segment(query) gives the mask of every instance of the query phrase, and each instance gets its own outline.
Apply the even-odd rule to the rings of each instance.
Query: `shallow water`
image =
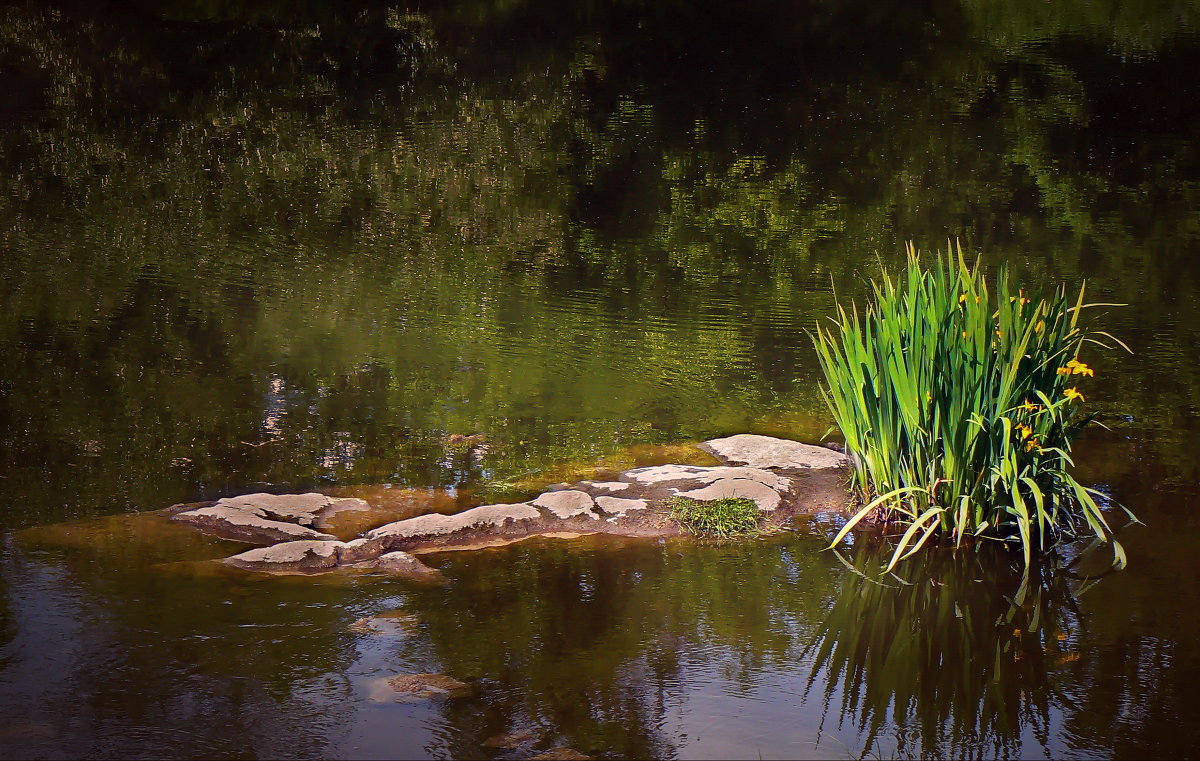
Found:
[[[1199,327],[1200,7],[1193,3],[939,1],[900,8],[843,0],[819,4],[457,3],[232,4],[141,0],[123,5],[12,3],[0,6],[0,338],[0,530],[0,757],[519,757],[560,745],[599,757],[1138,757],[1200,754],[1196,496]],[[265,579],[198,563],[236,550],[136,512],[254,490],[374,493],[398,513],[520,498],[541,483],[683,456],[685,442],[743,430],[817,441],[828,428],[807,333],[840,296],[862,295],[879,259],[894,265],[907,239],[929,248],[954,238],[992,264],[1006,260],[1027,286],[1086,280],[1095,300],[1130,304],[1099,316],[1135,353],[1096,352],[1087,396],[1112,430],[1092,433],[1079,447],[1080,472],[1148,523],[1124,533],[1131,567],[1092,586],[1071,576],[1020,586],[1003,557],[928,555],[879,587],[819,548],[833,529],[824,519],[757,545],[539,540],[484,551],[426,556],[451,579],[435,590],[368,575]],[[473,682],[472,697],[421,703],[378,702],[376,680],[404,672],[439,671]],[[356,620],[400,608],[412,617],[379,635],[347,630]],[[500,732],[531,734],[525,746],[499,751],[483,743]],[[846,562],[868,568],[876,548],[856,546]]]

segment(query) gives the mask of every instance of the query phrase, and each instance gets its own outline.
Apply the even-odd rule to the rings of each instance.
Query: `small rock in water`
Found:
[[[382,632],[373,625],[370,618],[361,618],[349,625],[346,630],[351,633],[360,634],[379,634]]]
[[[433,583],[443,583],[447,581],[440,571],[428,566],[409,553],[401,551],[392,551],[381,555],[370,563],[373,568],[384,570],[416,580]]]
[[[471,694],[472,689],[469,684],[443,674],[405,674],[387,680],[387,685],[402,697],[419,698],[423,699],[441,697],[463,697]]]
[[[528,731],[517,731],[519,732],[497,734],[490,737],[483,741],[483,747],[511,750],[536,740],[537,736],[534,732]]]
[[[348,626],[346,630],[351,633],[385,636],[406,636],[412,634],[416,629],[419,623],[417,616],[407,611],[401,610],[396,610],[358,619]]]
[[[531,757],[531,761],[590,761],[591,757],[569,747],[556,747]]]

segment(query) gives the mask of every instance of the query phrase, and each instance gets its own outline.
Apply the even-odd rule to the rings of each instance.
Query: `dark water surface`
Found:
[[[0,757],[523,757],[560,745],[597,757],[1131,757],[1200,755],[1200,599],[1195,438],[1200,429],[1200,5],[1191,0],[947,0],[943,2],[581,2],[132,2],[0,4],[0,529]],[[1081,473],[1149,524],[1124,533],[1131,567],[1092,586],[1072,575],[1020,581],[1003,556],[929,552],[878,584],[821,549],[834,524],[819,521],[755,545],[539,540],[499,549],[429,556],[452,581],[436,590],[369,576],[264,579],[193,562],[237,549],[132,513],[253,490],[291,491],[388,483],[470,502],[510,495],[542,471],[742,430],[817,440],[828,427],[806,330],[833,310],[833,295],[861,295],[879,259],[894,265],[908,239],[930,248],[954,238],[1032,284],[1087,281],[1096,299],[1130,304],[1102,318],[1136,353],[1095,353],[1088,397],[1113,430],[1091,434],[1080,449]],[[392,703],[378,680],[416,670],[472,680],[474,696],[432,703]],[[346,629],[358,618],[399,610],[378,635]],[[484,748],[489,736],[529,732],[516,750]],[[844,561],[866,569],[878,558],[860,542]]]

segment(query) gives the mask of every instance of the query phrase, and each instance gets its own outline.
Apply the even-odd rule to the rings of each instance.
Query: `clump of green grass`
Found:
[[[728,538],[758,535],[761,514],[756,503],[752,499],[734,497],[703,501],[678,496],[668,499],[665,504],[670,510],[670,517],[694,535]]]
[[[1020,543],[1026,567],[1034,550],[1086,534],[1107,542],[1113,534],[1096,500],[1100,493],[1079,483],[1069,472],[1071,441],[1093,418],[1081,412],[1084,397],[1079,383],[1095,373],[1079,356],[1085,346],[1125,345],[1106,333],[1089,331],[1079,321],[1086,307],[1114,305],[1083,304],[1083,286],[1072,300],[1063,286],[1048,293],[1011,289],[1003,267],[991,288],[980,270],[949,250],[927,269],[911,244],[906,272],[895,281],[886,275],[873,285],[874,301],[861,313],[839,307],[832,329],[818,329],[813,339],[828,386],[823,392],[853,461],[853,487],[863,504],[834,539],[834,545],[874,510],[886,521],[906,527],[886,568],[917,551],[931,536],[948,534],[959,545],[968,535]],[[1124,566],[1124,552],[1113,540],[1115,566]]]

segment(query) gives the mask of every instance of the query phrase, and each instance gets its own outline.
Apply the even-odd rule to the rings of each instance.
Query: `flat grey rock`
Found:
[[[626,482],[617,481],[595,482],[586,481],[582,483],[587,489],[598,492],[605,492],[607,493],[624,491],[630,488],[631,484]]]
[[[621,474],[622,478],[643,486],[652,486],[669,484],[680,485],[682,489],[689,485],[702,486],[724,479],[741,479],[754,481],[777,491],[788,491],[791,487],[792,481],[788,478],[768,470],[759,468],[722,466],[710,467],[678,465],[665,465],[631,470]]]
[[[567,519],[578,516],[585,516],[594,519],[600,518],[593,510],[595,503],[592,497],[585,492],[577,490],[561,490],[544,493],[532,501],[532,505],[546,509],[560,519]]]
[[[188,523],[205,533],[221,538],[257,544],[271,544],[301,540],[336,541],[336,537],[299,524],[271,519],[262,511],[222,503],[183,512],[173,515],[170,520]]]
[[[272,572],[310,572],[328,570],[339,564],[338,549],[343,545],[339,541],[327,541],[301,540],[281,543],[266,547],[252,549],[225,559],[225,563],[242,569]]]
[[[665,482],[693,480],[697,474],[704,472],[707,468],[696,466],[670,464],[666,465],[639,468],[626,471],[619,476],[622,480],[646,486]]]
[[[843,468],[848,462],[846,455],[824,447],[813,446],[790,440],[753,434],[739,434],[733,436],[706,441],[698,447],[716,456],[726,463],[775,470],[811,470]]]
[[[517,524],[538,519],[542,516],[537,508],[525,503],[480,506],[454,515],[428,514],[390,523],[368,532],[364,538],[368,540],[376,539],[397,540],[433,537],[443,537],[460,532],[502,527],[510,521]]]
[[[609,515],[608,521],[612,522],[627,517],[629,512],[648,509],[648,502],[644,499],[630,499],[605,496],[601,496],[596,499],[597,506],[604,512]]]
[[[323,494],[310,492],[311,493],[277,495],[264,493],[258,493],[226,498],[218,501],[215,506],[225,506],[259,513],[272,520],[295,523],[300,525],[319,528],[322,521],[334,514],[348,510],[369,510],[370,506],[361,499],[331,497]]]

